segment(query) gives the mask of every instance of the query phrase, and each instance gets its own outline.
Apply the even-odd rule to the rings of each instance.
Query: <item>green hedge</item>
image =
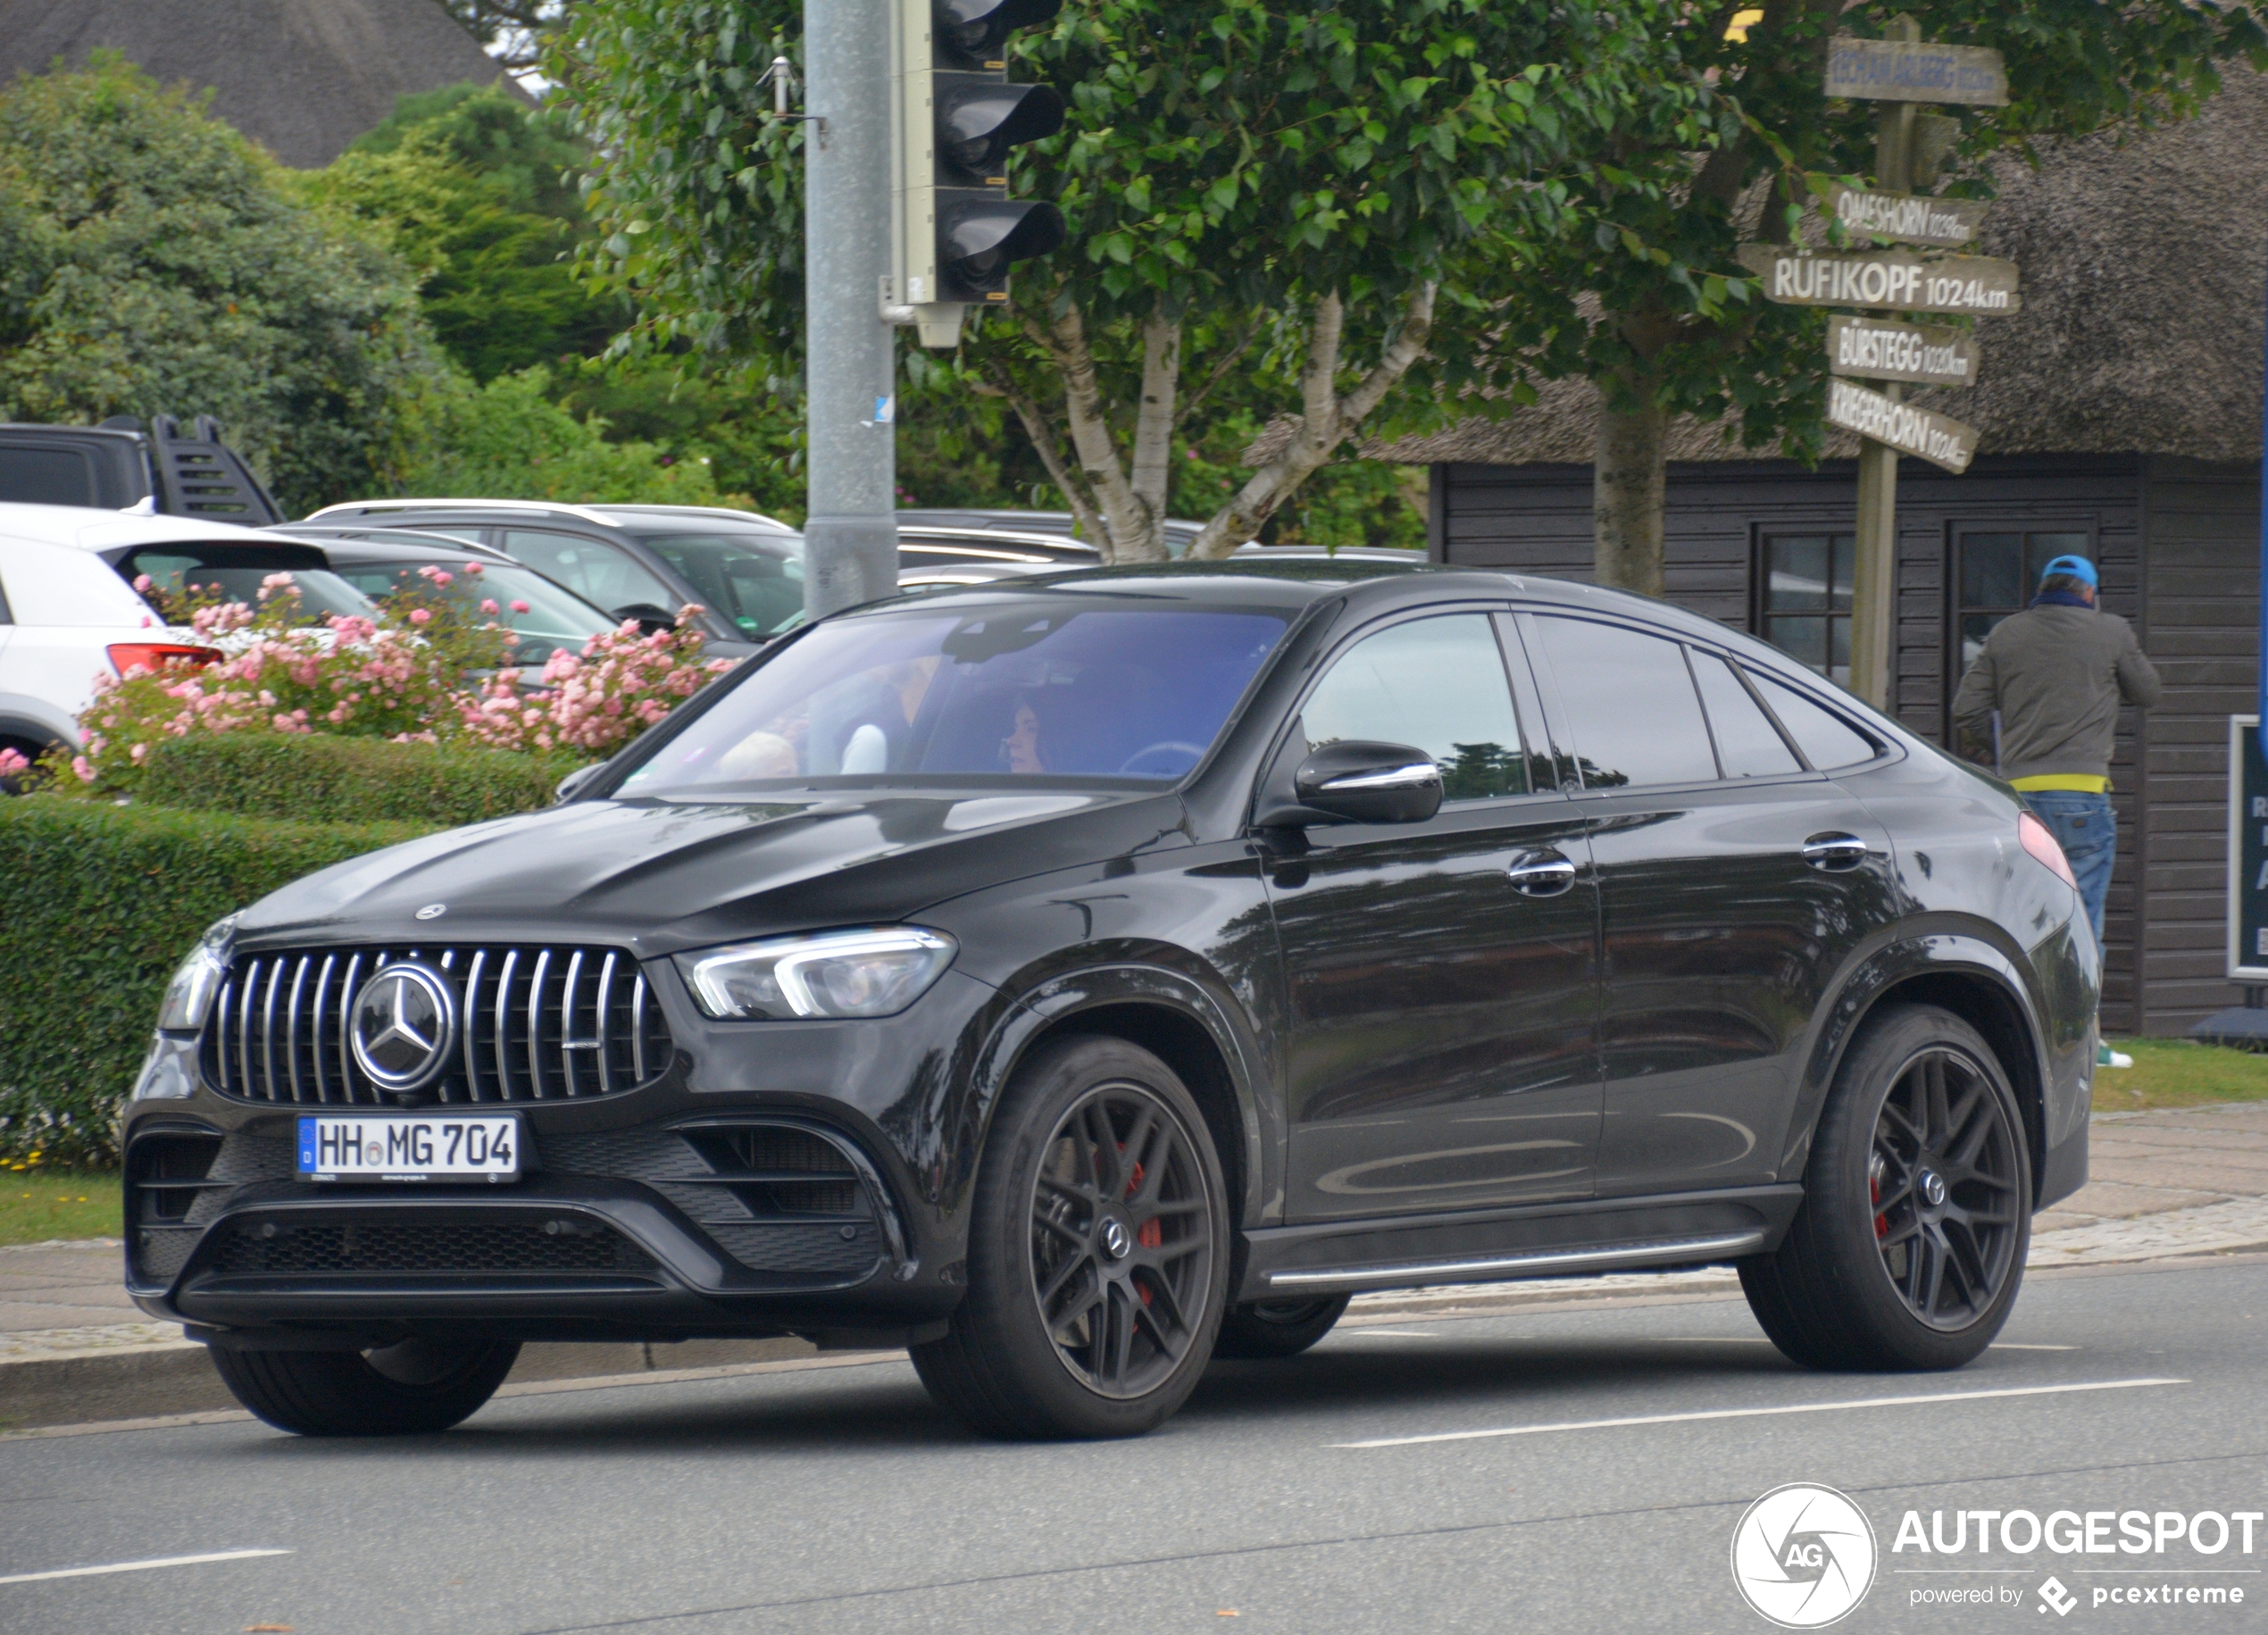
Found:
[[[132,787],[137,804],[220,811],[267,819],[289,818],[326,824],[351,813],[355,822],[406,822],[450,828],[551,805],[557,783],[588,758],[537,755],[501,750],[395,743],[384,739],[246,732],[210,735],[164,745],[154,752]]]
[[[115,1162],[115,1117],[147,1048],[165,982],[209,923],[315,870],[432,830],[437,823],[304,823],[46,796],[0,798],[0,1157],[20,1159],[38,1150],[43,1164],[87,1165]]]

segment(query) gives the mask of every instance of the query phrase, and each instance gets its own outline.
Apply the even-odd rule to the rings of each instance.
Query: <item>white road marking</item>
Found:
[[[293,1554],[289,1549],[254,1548],[42,1572],[0,1577],[0,1585],[82,1577]]]
[[[2129,1380],[1899,1397],[1853,1399],[1820,1403],[1691,1412],[1377,1439],[1326,1446],[1337,1448],[1372,1448],[1511,1437],[1553,1432],[1891,1407],[2188,1384],[2187,1379],[2140,1378]]]
[[[1356,1326],[1341,1331],[1343,1337],[1380,1337],[1434,1339],[1446,1337],[1437,1333],[1417,1331],[1405,1331],[1380,1328],[1368,1328]]]
[[[1761,1337],[1661,1337],[1657,1343],[1729,1344],[1766,1346],[1772,1344],[1770,1339]],[[2074,1345],[1992,1342],[1988,1349],[1998,1350],[2062,1352],[2078,1349]]]

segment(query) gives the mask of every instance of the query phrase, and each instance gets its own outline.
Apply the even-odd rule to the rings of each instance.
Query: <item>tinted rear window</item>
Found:
[[[71,449],[0,446],[0,501],[91,507],[97,504],[96,476],[92,462],[85,454]]]

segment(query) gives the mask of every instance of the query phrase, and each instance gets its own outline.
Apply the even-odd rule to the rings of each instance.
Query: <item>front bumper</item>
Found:
[[[578,1133],[523,1121],[524,1175],[510,1185],[309,1183],[293,1172],[292,1114],[254,1115],[224,1132],[186,1114],[139,1122],[129,1142],[128,1289],[144,1312],[195,1325],[216,1343],[272,1343],[290,1333],[369,1337],[446,1328],[522,1339],[649,1339],[805,1333],[833,1344],[907,1338],[943,1319],[960,1290],[922,1272],[904,1206],[860,1144],[840,1127],[763,1109],[701,1108],[648,1122]]]

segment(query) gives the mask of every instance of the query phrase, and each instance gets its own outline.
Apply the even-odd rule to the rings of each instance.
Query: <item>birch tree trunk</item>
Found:
[[[1405,304],[1400,326],[1377,363],[1344,398],[1335,391],[1344,338],[1344,299],[1335,291],[1317,300],[1303,375],[1301,422],[1284,448],[1261,466],[1233,499],[1210,518],[1188,553],[1192,559],[1221,559],[1255,537],[1264,524],[1313,472],[1329,461],[1423,354],[1431,326],[1438,286],[1429,281],[1414,289]]]

